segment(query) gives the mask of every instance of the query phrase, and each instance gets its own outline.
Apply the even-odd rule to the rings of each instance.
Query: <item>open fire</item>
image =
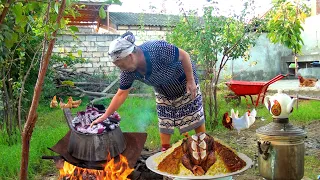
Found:
[[[103,170],[88,169],[75,166],[71,164],[66,161],[64,161],[64,165],[62,169],[58,170],[60,171],[60,175],[59,179],[62,180],[66,179],[75,180],[84,180],[88,179],[105,180],[125,180],[129,179],[127,177],[131,174],[134,169],[130,168],[126,157],[120,154],[119,157],[119,162],[115,162],[115,158],[107,158],[110,159],[106,164]]]

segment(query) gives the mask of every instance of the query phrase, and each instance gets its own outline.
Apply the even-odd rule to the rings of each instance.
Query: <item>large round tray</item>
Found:
[[[146,160],[146,164],[148,168],[152,171],[161,175],[166,176],[171,178],[186,179],[203,179],[201,180],[208,179],[217,179],[235,175],[240,173],[243,172],[251,167],[252,167],[253,163],[251,159],[247,156],[246,155],[241,153],[237,153],[238,156],[246,162],[246,166],[240,170],[239,170],[235,172],[224,174],[217,174],[213,176],[208,175],[200,176],[180,176],[160,171],[157,168],[157,164],[154,159],[156,158],[164,152],[160,152],[158,153],[157,153],[152,156],[151,156]]]

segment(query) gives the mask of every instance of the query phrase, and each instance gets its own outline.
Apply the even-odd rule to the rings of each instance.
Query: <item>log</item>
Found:
[[[109,98],[111,98],[115,96],[115,94],[107,94],[103,97],[97,98],[90,101],[91,104],[96,102],[102,100]],[[143,97],[149,98],[153,96],[152,94],[130,94],[127,96],[132,97],[140,97],[145,98]]]
[[[99,96],[97,97],[101,96],[109,98],[110,97],[112,97],[116,94],[110,94],[106,93],[98,92],[87,91],[82,89],[78,87],[72,87],[76,90],[80,90],[79,91],[90,96]],[[152,97],[152,94],[129,94],[129,97]]]
[[[106,86],[106,83],[101,83],[87,82],[73,82],[75,86],[76,85],[97,85]]]
[[[106,93],[106,92],[110,90],[108,89],[111,89],[115,84],[116,83],[118,82],[120,78],[118,76],[111,84],[102,91],[102,93]]]

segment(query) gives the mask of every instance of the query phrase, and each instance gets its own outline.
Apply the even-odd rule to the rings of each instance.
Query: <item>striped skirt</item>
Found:
[[[199,127],[205,122],[202,101],[202,97],[199,85],[197,87],[197,93],[195,99],[192,99],[190,93],[187,93],[180,97],[172,100],[167,98],[163,95],[158,93],[154,94],[156,95],[157,110],[159,123],[159,128],[161,133],[170,134],[174,134],[174,128],[176,127],[179,129],[180,133],[184,133]]]

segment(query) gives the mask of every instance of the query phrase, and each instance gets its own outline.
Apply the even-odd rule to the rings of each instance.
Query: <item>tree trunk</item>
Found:
[[[298,57],[297,59],[297,55],[295,52],[294,56],[295,68],[295,77],[298,77],[298,61],[297,63]]]
[[[41,61],[41,66],[39,70],[38,78],[34,89],[34,94],[33,96],[31,105],[27,119],[22,135],[22,154],[21,161],[20,176],[20,180],[26,180],[27,178],[28,163],[29,157],[30,140],[32,135],[33,129],[35,125],[37,118],[36,111],[38,106],[41,93],[42,87],[51,56],[54,45],[56,40],[57,30],[53,32],[45,55]],[[56,21],[59,26],[61,24],[60,23],[64,9],[66,4],[66,0],[62,0],[61,3]]]
[[[0,25],[1,25],[5,18],[11,4],[11,1],[13,0],[7,0],[7,4],[6,2],[3,10],[0,16]]]

